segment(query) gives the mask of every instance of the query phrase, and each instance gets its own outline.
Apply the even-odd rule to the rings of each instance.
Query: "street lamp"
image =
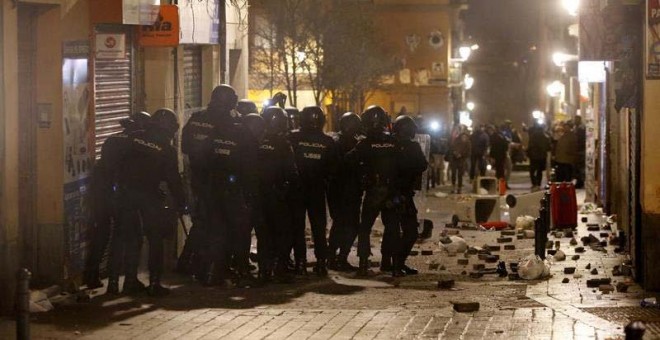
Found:
[[[465,61],[470,57],[472,50],[472,48],[467,46],[463,46],[459,48],[459,55],[462,60]]]
[[[549,96],[554,97],[558,97],[564,90],[564,85],[561,81],[556,80],[549,84],[546,88],[547,92]]]
[[[466,105],[466,106],[469,111],[473,111],[474,110],[476,105],[475,104],[474,102],[468,102]]]
[[[577,61],[578,59],[577,55],[572,55],[561,52],[557,52],[553,53],[552,58],[553,61],[556,66],[561,67],[565,66],[565,63],[569,61]]]
[[[475,81],[473,77],[472,78],[469,74],[465,74],[464,79],[464,86],[465,90],[470,90],[473,86]]]
[[[579,9],[580,5],[580,1],[578,0],[562,0],[562,4],[563,6],[568,12],[571,16],[577,16]]]

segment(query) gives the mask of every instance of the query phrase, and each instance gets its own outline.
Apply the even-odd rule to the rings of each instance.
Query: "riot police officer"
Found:
[[[243,117],[249,114],[253,114],[258,112],[257,106],[254,102],[247,99],[242,99],[240,100],[239,100],[236,106],[236,111]]]
[[[394,260],[399,261],[398,267],[407,275],[414,275],[418,273],[416,269],[406,265],[405,262],[418,237],[418,227],[417,210],[413,199],[415,190],[418,186],[421,190],[421,175],[428,168],[428,163],[419,143],[413,140],[417,131],[417,127],[415,122],[410,116],[398,116],[393,126],[394,137],[397,138],[401,156],[399,181],[400,187],[399,191],[402,198],[402,206],[400,210],[400,216],[401,240],[399,252],[400,256]]]
[[[394,267],[391,258],[395,256],[398,242],[398,204],[399,194],[397,189],[399,148],[396,140],[386,132],[389,121],[387,113],[380,106],[371,106],[362,113],[362,125],[366,135],[365,139],[359,142],[354,150],[349,153],[349,158],[356,158],[361,164],[365,194],[362,205],[361,220],[358,235],[359,276],[368,276],[370,249],[370,236],[373,225],[379,213],[385,228],[381,250],[382,255],[381,270],[392,270],[393,276],[402,276],[403,273],[398,266]]]
[[[211,279],[209,283],[225,284],[230,263],[232,263],[237,276],[236,284],[240,287],[252,286],[253,281],[249,271],[249,256],[252,222],[250,218],[251,205],[256,195],[256,139],[249,134],[242,126],[235,124],[230,112],[218,112],[218,118],[208,140],[207,149],[209,183],[209,192],[210,222],[209,230],[211,243],[208,248],[212,255],[210,260],[214,263],[217,277]],[[234,99],[233,105],[237,104]]]
[[[119,242],[123,241],[126,249],[126,279],[124,283],[124,291],[135,292],[143,286],[135,278],[137,273],[139,258],[139,241],[145,234],[149,243],[149,278],[150,284],[147,291],[151,295],[157,296],[169,294],[169,290],[161,285],[161,279],[163,268],[163,238],[176,228],[178,214],[185,213],[186,207],[182,184],[178,169],[178,162],[176,150],[172,145],[172,140],[179,127],[175,113],[168,109],[160,109],[153,114],[149,128],[144,131],[136,132],[130,136],[130,145],[118,168],[119,205],[120,222],[117,235]],[[166,183],[174,201],[174,209],[166,209],[160,189],[161,182]],[[113,254],[109,286],[117,286],[118,267],[120,259]]]
[[[293,107],[287,107],[285,110],[288,118],[289,120],[289,130],[291,131],[296,130],[300,128],[299,119],[300,121],[300,112],[297,108]]]
[[[359,171],[356,163],[348,160],[346,156],[357,144],[363,137],[360,133],[361,121],[358,115],[348,111],[339,120],[340,131],[334,138],[338,152],[339,162],[336,174],[328,190],[328,204],[332,222],[329,239],[329,268],[341,271],[354,271],[358,269],[350,264],[347,259],[358,232],[362,194]]]
[[[305,226],[305,215],[309,216],[314,242],[314,250],[317,261],[314,271],[321,276],[327,275],[326,261],[327,257],[326,223],[326,192],[328,181],[334,173],[337,158],[333,139],[322,131],[325,121],[324,111],[319,106],[308,106],[303,109],[300,116],[301,129],[291,133],[289,138],[295,154],[296,164],[301,178],[301,189],[296,201],[293,215],[294,237],[294,253],[296,260],[296,272],[300,274],[306,273],[306,249],[304,232]]]
[[[116,213],[114,208],[116,199],[114,187],[116,183],[116,165],[124,154],[131,134],[145,129],[151,117],[148,112],[139,112],[119,122],[124,129],[122,132],[109,136],[103,144],[101,150],[101,157],[95,165],[92,177],[91,188],[93,219],[92,235],[89,254],[87,260],[84,281],[88,289],[103,287],[99,275],[99,267],[109,241],[113,223],[118,224]]]
[[[259,194],[261,205],[262,220],[257,229],[259,264],[259,275],[261,280],[265,282],[269,281],[273,271],[276,279],[281,282],[291,282],[287,272],[287,262],[290,250],[292,231],[291,215],[288,206],[289,190],[299,187],[299,178],[292,147],[287,139],[288,121],[284,110],[276,106],[271,106],[264,111],[263,116],[266,122],[266,134],[259,148],[258,154],[259,162]]]
[[[191,216],[193,223],[177,265],[177,271],[184,273],[193,272],[201,282],[207,281],[208,268],[211,255],[202,253],[209,250],[205,245],[209,217],[208,204],[208,162],[205,147],[213,130],[223,117],[231,116],[231,112],[236,106],[238,98],[232,86],[222,84],[213,89],[207,109],[193,113],[182,131],[182,141],[181,145],[182,151],[187,157],[187,172],[192,198],[193,208]]]

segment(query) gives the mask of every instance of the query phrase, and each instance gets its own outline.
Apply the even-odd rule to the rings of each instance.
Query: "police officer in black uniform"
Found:
[[[99,276],[99,267],[109,242],[113,223],[118,223],[115,207],[116,164],[112,161],[119,159],[124,153],[129,142],[130,134],[145,129],[150,119],[149,112],[139,112],[119,122],[124,129],[122,132],[109,136],[103,144],[101,150],[101,157],[95,165],[92,178],[91,187],[93,218],[93,227],[89,254],[87,259],[84,283],[88,289],[95,289],[103,286]]]
[[[223,112],[217,112],[217,119],[207,143],[207,151],[209,183],[210,229],[210,249],[213,255],[211,259],[215,266],[216,276],[210,283],[225,284],[230,263],[233,264],[237,277],[236,285],[240,287],[252,286],[254,282],[249,272],[249,257],[252,223],[250,216],[251,206],[254,202],[257,192],[256,160],[257,148],[256,139],[241,126],[236,124],[231,114],[230,110]],[[233,109],[236,103],[235,98],[232,105],[228,102],[226,108]]]
[[[296,164],[301,178],[301,189],[296,201],[293,215],[294,237],[294,253],[296,260],[296,273],[301,274],[306,274],[306,250],[304,230],[305,226],[305,214],[309,216],[314,242],[314,250],[317,261],[314,271],[321,276],[327,275],[326,258],[327,260],[326,219],[326,191],[328,182],[334,173],[337,161],[337,156],[333,139],[322,131],[325,121],[324,111],[319,106],[308,106],[302,110],[300,118],[301,129],[291,133],[289,138],[295,154]]]
[[[143,286],[136,279],[139,260],[139,241],[145,234],[149,243],[149,276],[150,284],[147,290],[150,295],[159,296],[168,294],[170,290],[160,285],[163,268],[163,238],[176,227],[177,215],[185,213],[186,207],[182,184],[178,169],[177,151],[172,145],[172,140],[179,127],[176,114],[168,109],[160,109],[153,114],[150,126],[144,131],[136,132],[130,136],[130,146],[118,166],[118,177],[120,222],[117,235],[119,242],[123,241],[126,248],[126,279],[124,283],[124,291],[135,292]],[[161,182],[166,183],[174,201],[174,213],[170,215],[165,208],[160,187]],[[111,269],[111,285],[116,285],[119,258],[114,257]]]
[[[418,227],[417,210],[413,200],[415,188],[421,189],[421,175],[428,168],[428,163],[420,145],[414,139],[417,129],[415,121],[409,116],[402,115],[397,118],[393,126],[394,137],[398,140],[401,156],[399,181],[400,185],[400,192],[402,199],[402,206],[400,210],[401,248],[399,251],[400,256],[394,260],[399,261],[398,267],[407,275],[414,275],[418,273],[416,269],[406,265],[405,262],[418,237]]]
[[[379,106],[371,106],[362,113],[362,125],[366,135],[365,139],[359,142],[354,150],[349,153],[349,159],[357,159],[362,167],[363,185],[366,190],[362,205],[361,219],[358,236],[359,275],[364,276],[368,275],[370,250],[370,238],[373,225],[379,214],[385,227],[381,251],[382,255],[381,271],[392,270],[393,276],[400,276],[404,275],[398,266],[394,268],[391,257],[395,257],[398,243],[398,230],[399,226],[398,215],[399,196],[397,182],[399,174],[399,151],[397,141],[386,132],[389,121],[389,115]]]
[[[206,282],[210,263],[203,263],[210,261],[211,254],[201,254],[205,251],[209,251],[206,241],[206,233],[208,229],[209,210],[208,201],[208,164],[205,148],[211,133],[223,116],[229,116],[237,104],[237,96],[233,88],[228,85],[219,85],[213,91],[207,109],[193,113],[182,131],[182,141],[181,145],[182,151],[187,157],[187,171],[192,197],[193,208],[191,216],[193,223],[177,265],[177,271],[183,273],[193,272],[201,282]]]
[[[236,106],[236,110],[241,116],[245,116],[249,114],[253,114],[258,113],[258,110],[256,105],[254,102],[247,99],[242,99],[240,100],[239,100]]]
[[[291,282],[287,269],[287,262],[289,255],[292,236],[292,222],[287,200],[291,189],[299,187],[299,178],[293,150],[287,138],[288,128],[288,119],[284,110],[276,106],[272,106],[263,111],[263,116],[266,122],[266,134],[260,146],[258,153],[259,165],[259,193],[262,219],[258,225],[257,232],[259,263],[259,276],[262,282],[268,282],[273,272],[277,281],[282,282]]]
[[[340,131],[334,138],[338,152],[339,160],[336,174],[328,190],[328,204],[332,222],[329,239],[329,268],[348,272],[357,270],[357,268],[350,264],[347,259],[358,232],[360,215],[360,207],[362,198],[361,181],[357,164],[348,160],[346,156],[357,144],[363,137],[360,132],[361,124],[360,117],[355,113],[347,112],[339,120]]]

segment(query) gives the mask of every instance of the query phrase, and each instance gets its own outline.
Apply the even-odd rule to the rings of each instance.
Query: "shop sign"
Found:
[[[96,34],[96,49],[95,54],[97,59],[120,59],[125,57],[125,34]]]
[[[180,29],[181,33],[179,42],[182,44],[219,44],[220,17],[220,6],[224,6],[224,1],[214,0],[203,1],[193,0],[181,0],[178,2],[180,18]]]
[[[159,15],[157,16],[157,20],[150,25],[141,26],[139,30],[139,42],[140,46],[161,47],[173,47],[179,45],[179,35],[180,31],[179,26],[179,18],[178,7],[175,5],[162,5],[160,8]]]
[[[147,25],[155,21],[158,11],[159,0],[123,0],[122,5],[122,11],[123,15],[122,20],[124,24],[139,25]]]
[[[647,65],[646,68],[646,79],[660,79],[660,4],[660,0],[647,0],[647,15],[646,49],[647,53],[646,60]]]
[[[578,64],[578,77],[580,82],[585,83],[602,83],[606,81],[606,75],[607,77],[605,62],[603,61],[580,61]]]

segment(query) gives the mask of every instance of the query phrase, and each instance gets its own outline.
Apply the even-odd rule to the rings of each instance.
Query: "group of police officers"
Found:
[[[177,152],[172,142],[179,127],[175,113],[167,109],[157,110],[152,116],[139,112],[121,123],[126,130],[109,138],[103,145],[101,157],[95,168],[92,184],[95,226],[85,279],[88,288],[100,287],[99,266],[108,243],[110,251],[108,293],[119,294],[119,276],[124,270],[123,293],[147,292],[156,297],[170,292],[161,285],[164,240],[173,234],[181,215],[190,213],[193,223],[177,265],[177,272],[193,275],[203,285],[250,287],[273,282],[290,283],[298,275],[307,275],[306,217],[310,222],[316,262],[313,271],[323,277],[329,269],[369,276],[370,239],[372,226],[379,214],[385,227],[381,247],[381,269],[397,277],[416,274],[417,270],[406,265],[406,259],[417,238],[417,211],[413,202],[414,190],[428,164],[419,144],[414,141],[417,126],[409,116],[399,116],[392,125],[388,114],[379,106],[370,106],[360,115],[348,112],[339,121],[340,131],[332,137],[324,133],[325,114],[319,106],[309,106],[299,112],[295,109],[283,109],[286,96],[275,96],[274,101],[277,105],[264,108],[259,116],[255,103],[244,100],[239,101],[234,89],[227,85],[220,85],[213,90],[210,102],[205,110],[194,113],[182,130],[181,149],[186,156],[190,191],[187,196],[178,169]],[[136,277],[142,240],[145,235],[149,244],[149,285],[145,287]],[[253,228],[257,238],[258,278],[251,275],[250,251]],[[359,266],[355,267],[348,262],[348,255],[357,237]],[[330,214],[332,224],[328,238],[326,209]]]

